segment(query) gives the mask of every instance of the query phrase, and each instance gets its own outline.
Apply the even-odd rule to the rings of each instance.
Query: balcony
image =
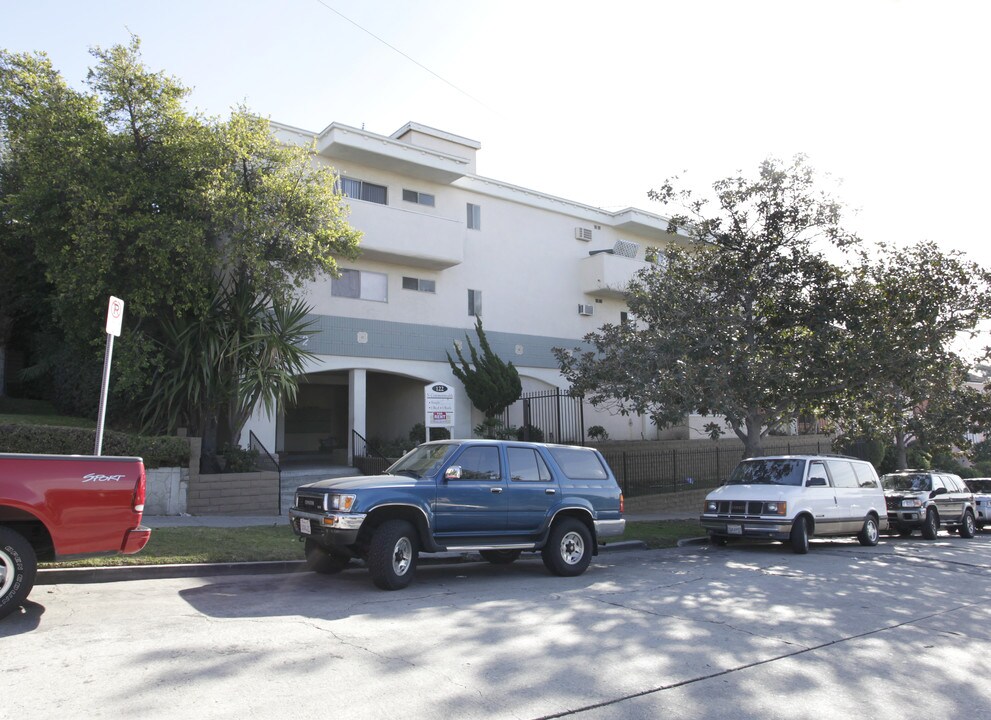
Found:
[[[602,251],[581,260],[581,280],[583,292],[593,296],[605,298],[623,298],[630,282],[638,271],[652,265],[644,261]]]
[[[349,223],[363,233],[360,247],[363,258],[378,261],[434,270],[442,270],[462,263],[464,259],[465,227],[463,222],[421,212],[352,199],[347,201],[351,208]]]

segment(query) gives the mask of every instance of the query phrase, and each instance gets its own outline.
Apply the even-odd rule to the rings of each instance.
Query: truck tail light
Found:
[[[132,500],[132,505],[134,512],[143,513],[146,496],[146,472],[142,463],[139,473],[138,481],[136,483]]]
[[[621,492],[619,502],[620,500],[620,513],[623,514],[625,513],[625,501],[624,496]]]

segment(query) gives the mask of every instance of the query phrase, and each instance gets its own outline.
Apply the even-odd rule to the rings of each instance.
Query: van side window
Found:
[[[830,484],[824,463],[819,461],[810,462],[808,480],[805,485],[809,486],[812,485],[811,481],[815,479],[820,479],[825,480],[826,487]]]
[[[853,467],[857,476],[859,487],[864,488],[875,489],[879,486],[875,475],[867,464],[863,463],[852,463]]]
[[[840,488],[854,488],[859,487],[859,483],[851,463],[847,461],[837,460],[828,460],[827,462],[834,486]]]

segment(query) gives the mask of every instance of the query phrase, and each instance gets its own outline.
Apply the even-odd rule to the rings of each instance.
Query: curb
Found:
[[[44,568],[37,571],[35,585],[74,584],[83,584],[137,580],[242,575],[283,574],[308,571],[304,560],[279,561],[174,564],[168,565],[139,565],[75,568]],[[476,552],[422,554],[417,562],[422,565],[433,565],[484,562]],[[647,549],[645,542],[635,540],[618,542],[599,546],[599,552],[603,553]]]

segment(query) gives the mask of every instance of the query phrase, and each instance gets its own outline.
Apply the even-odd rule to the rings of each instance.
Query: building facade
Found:
[[[315,162],[334,167],[350,208],[350,223],[363,233],[360,258],[340,264],[341,278],[320,277],[305,288],[318,330],[306,345],[316,355],[300,385],[297,401],[271,417],[257,413],[246,426],[266,448],[280,454],[332,452],[344,463],[352,458],[352,430],[369,439],[406,438],[415,424],[424,422],[424,388],[438,381],[456,388],[453,437],[468,437],[481,419],[451,371],[446,355],[467,337],[477,345],[473,326],[480,314],[492,350],[518,368],[525,392],[567,388],[551,349],[581,345],[581,337],[603,324],[622,322],[626,308],[623,291],[635,272],[662,257],[667,245],[688,239],[668,234],[666,218],[634,208],[611,212],[479,176],[475,171],[479,142],[411,122],[388,137],[335,123],[316,134],[273,123],[274,131],[283,142],[315,146]],[[602,425],[613,439],[655,439],[658,431],[644,419],[621,417],[587,408],[585,426]],[[552,433],[545,440],[569,441]]]

